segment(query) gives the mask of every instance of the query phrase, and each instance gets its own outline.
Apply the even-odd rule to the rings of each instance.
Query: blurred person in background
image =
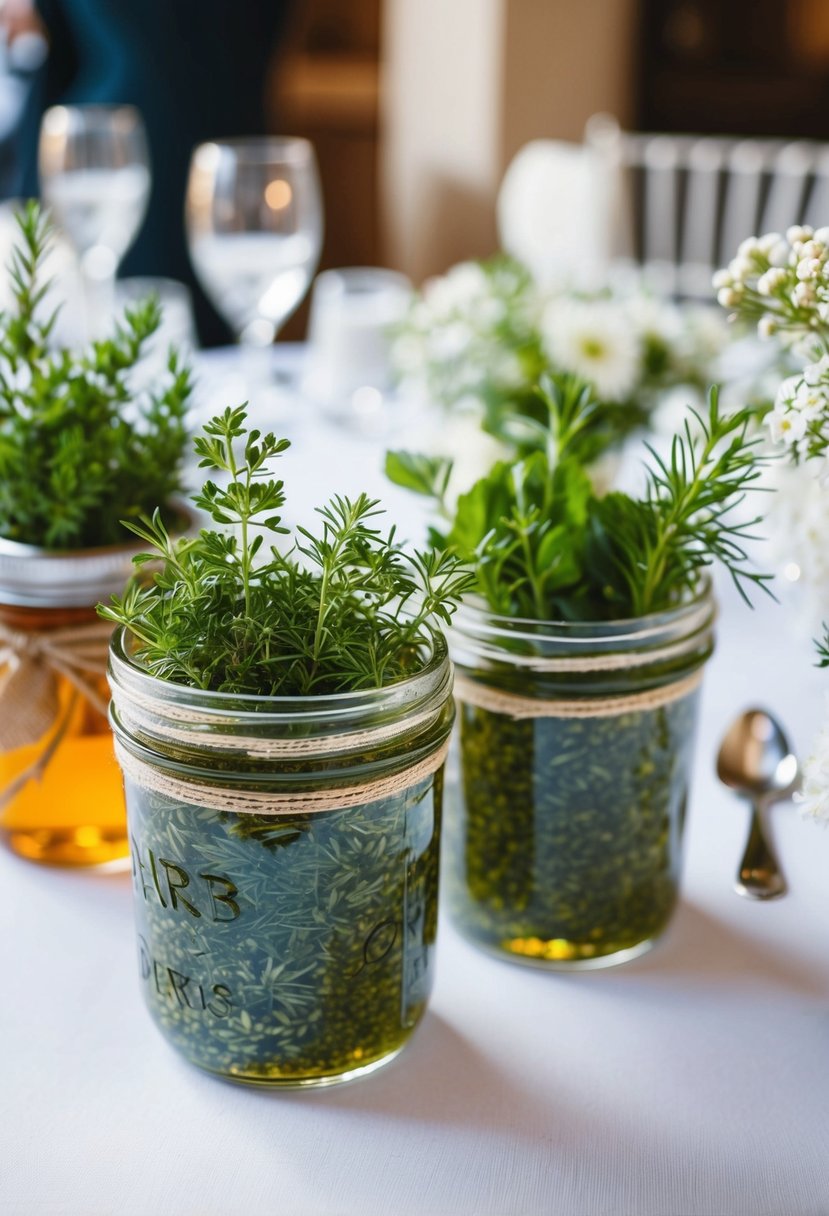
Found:
[[[8,44],[25,35],[43,33],[49,49],[42,65],[35,73],[17,136],[17,177],[14,193],[22,197],[38,195],[37,144],[43,110],[55,104],[132,104],[142,112],[149,144],[152,186],[145,223],[120,267],[121,275],[167,276],[187,283],[193,295],[200,338],[207,345],[230,341],[229,331],[209,304],[194,277],[187,253],[184,225],[184,199],[190,156],[194,146],[207,140],[266,133],[265,93],[270,66],[297,0],[0,0],[0,19]]]

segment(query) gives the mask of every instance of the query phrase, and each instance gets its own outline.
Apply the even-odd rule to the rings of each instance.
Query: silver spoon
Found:
[[[751,827],[735,885],[736,892],[749,898],[768,899],[783,895],[787,891],[786,883],[764,833],[763,814],[775,802],[789,800],[799,785],[798,762],[781,727],[769,713],[758,709],[751,709],[741,714],[733,723],[724,737],[717,758],[717,774],[722,782],[737,792],[749,798],[752,804]]]

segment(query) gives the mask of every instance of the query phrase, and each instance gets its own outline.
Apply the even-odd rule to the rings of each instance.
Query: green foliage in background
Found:
[[[44,316],[44,302],[50,286],[41,273],[50,245],[50,225],[36,203],[30,203],[18,217],[20,236],[9,267],[15,307],[0,316],[0,537],[53,549],[77,549],[124,543],[128,536],[121,521],[134,520],[151,511],[155,504],[168,504],[181,487],[186,435],[184,419],[191,388],[190,372],[171,351],[164,386],[137,399],[130,388],[130,375],[161,321],[160,307],[154,298],[126,311],[111,338],[95,342],[83,353],[50,347],[57,312]]]
[[[510,425],[521,429],[523,460],[498,463],[449,509],[445,497],[452,462],[397,451],[387,454],[386,471],[392,481],[432,498],[445,522],[432,528],[431,540],[475,569],[476,589],[493,611],[506,616],[547,620],[596,621],[636,617],[677,606],[698,590],[703,571],[715,561],[724,564],[745,599],[747,583],[764,587],[770,576],[752,571],[745,546],[760,518],[744,519],[736,510],[760,477],[763,460],[749,410],[727,415],[720,410],[716,387],[711,390],[707,417],[692,414],[664,460],[651,446],[645,493],[638,499],[618,491],[597,497],[584,467],[597,408],[587,387],[572,376],[545,377],[536,396],[546,417],[515,416]]]

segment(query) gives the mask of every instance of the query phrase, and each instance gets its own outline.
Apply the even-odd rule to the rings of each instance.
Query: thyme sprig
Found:
[[[418,670],[432,647],[433,631],[440,622],[448,623],[456,605],[473,580],[456,557],[432,550],[404,553],[393,528],[384,534],[374,523],[382,513],[378,501],[363,494],[353,500],[337,496],[317,511],[322,525],[315,531],[298,526],[286,547],[271,545],[265,557],[266,537],[289,535],[279,513],[285,501],[282,481],[270,476],[271,463],[288,449],[288,441],[247,428],[244,406],[211,419],[195,442],[201,466],[225,473],[227,485],[208,480],[194,500],[220,528],[204,528],[197,537],[172,540],[159,513],[128,527],[152,549],[135,559],[139,566],[162,560],[150,583],[134,582],[123,596],[100,608],[102,616],[130,630],[139,660],[157,677],[204,689],[243,694],[298,696],[333,693],[385,686]]]
[[[707,417],[691,411],[681,433],[675,436],[668,457],[662,457],[650,446],[644,493],[638,499],[618,491],[597,497],[585,470],[578,438],[593,417],[593,401],[572,378],[548,377],[538,392],[549,417],[534,422],[535,445],[520,462],[500,462],[448,511],[444,491],[450,472],[445,462],[399,452],[388,453],[386,471],[393,481],[432,498],[444,523],[432,527],[430,539],[475,568],[477,591],[498,614],[549,620],[599,620],[637,617],[676,606],[698,591],[703,572],[715,562],[724,565],[745,600],[751,586],[765,588],[771,576],[752,570],[747,547],[762,516],[745,519],[737,510],[757,483],[764,463],[750,410],[727,414],[720,409],[717,388],[711,388]]]
[[[126,538],[120,520],[137,518],[158,503],[166,504],[181,489],[183,459],[187,437],[184,420],[191,389],[190,371],[174,352],[170,352],[165,383],[137,400],[129,382],[131,373],[161,321],[160,305],[152,298],[126,311],[110,339],[94,342],[85,353],[53,348],[53,333],[57,312],[44,310],[50,283],[42,273],[52,240],[49,220],[34,202],[16,216],[20,234],[9,268],[15,306],[0,315],[0,536],[53,549],[85,548],[124,542]]]

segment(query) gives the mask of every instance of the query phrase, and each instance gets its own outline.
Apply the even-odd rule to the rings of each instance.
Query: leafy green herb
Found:
[[[651,448],[645,493],[639,499],[617,492],[597,497],[583,466],[582,439],[593,423],[596,407],[585,387],[571,377],[548,377],[543,380],[537,398],[545,407],[546,419],[513,418],[511,424],[524,435],[526,455],[516,463],[500,462],[459,499],[453,513],[446,508],[445,487],[450,469],[401,452],[388,453],[386,471],[391,480],[432,497],[445,523],[432,529],[431,540],[474,567],[478,592],[497,614],[546,620],[600,620],[636,617],[675,606],[697,591],[703,571],[715,561],[725,566],[744,599],[747,585],[765,587],[771,576],[752,571],[745,546],[761,517],[743,520],[735,513],[760,476],[764,460],[748,409],[729,415],[720,411],[717,389],[711,388],[707,418],[694,413],[674,440],[667,460]]]
[[[166,506],[181,487],[186,435],[184,419],[191,388],[190,372],[172,351],[169,357],[167,383],[137,401],[130,385],[130,374],[161,321],[160,307],[154,298],[126,311],[112,338],[95,342],[84,355],[49,347],[57,311],[43,319],[43,306],[50,284],[43,281],[42,267],[50,245],[50,225],[36,204],[31,202],[17,218],[21,236],[9,266],[15,301],[14,310],[0,316],[0,534],[8,539],[58,549],[94,547],[125,542],[121,521],[135,520],[160,502]]]
[[[201,466],[226,473],[228,485],[208,481],[194,500],[223,530],[203,529],[198,537],[172,541],[157,510],[151,520],[126,524],[154,550],[135,559],[139,565],[162,559],[163,567],[149,586],[135,583],[100,614],[132,631],[141,660],[155,676],[204,689],[265,695],[313,695],[384,686],[418,670],[434,624],[449,621],[456,604],[473,579],[460,569],[460,559],[433,551],[402,553],[393,528],[385,535],[372,525],[381,512],[377,502],[363,494],[353,501],[338,496],[318,510],[322,523],[318,533],[299,527],[287,552],[272,545],[266,558],[262,551],[266,533],[286,534],[278,513],[284,502],[283,483],[269,477],[269,463],[289,446],[287,441],[246,428],[246,412],[241,406],[211,420],[195,443]]]

